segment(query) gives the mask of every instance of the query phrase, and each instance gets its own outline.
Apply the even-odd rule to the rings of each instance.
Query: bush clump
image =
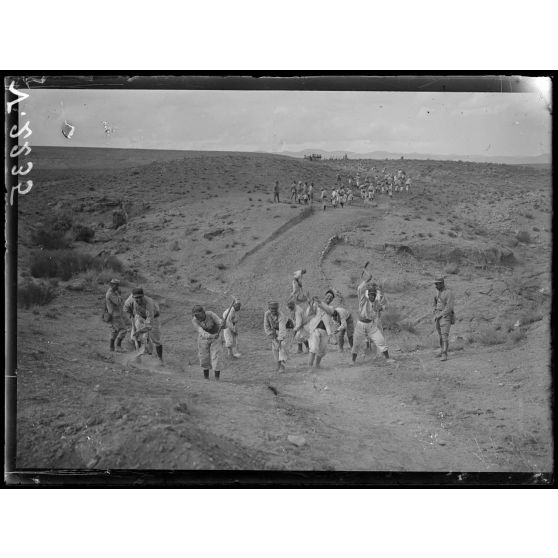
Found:
[[[402,318],[402,314],[395,308],[389,308],[381,313],[381,323],[383,328],[395,332],[400,332],[401,328],[400,322]]]
[[[54,277],[58,277],[63,280],[68,280],[75,274],[92,269],[99,271],[106,269],[111,269],[116,272],[120,272],[124,269],[122,263],[115,256],[101,257],[97,257],[82,253],[69,250],[43,250],[45,251],[34,252],[31,257],[30,273],[34,278]]]
[[[473,336],[474,341],[481,343],[483,345],[490,346],[498,344],[501,344],[505,342],[505,335],[497,330],[495,327],[486,325],[480,328]]]
[[[53,285],[46,283],[27,282],[19,286],[17,290],[17,305],[21,308],[29,308],[36,305],[44,305],[48,304],[56,297],[57,293],[55,288]]]
[[[530,243],[531,239],[530,235],[528,231],[519,231],[516,236],[516,238],[518,242],[525,243]]]
[[[49,250],[64,249],[69,248],[71,244],[71,240],[66,232],[45,227],[40,227],[31,233],[31,241],[35,246],[44,248]]]
[[[79,241],[87,242],[87,243],[91,242],[95,235],[95,231],[91,228],[87,226],[79,224],[75,224],[73,228],[74,240]]]

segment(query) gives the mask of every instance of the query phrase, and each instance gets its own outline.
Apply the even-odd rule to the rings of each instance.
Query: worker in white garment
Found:
[[[271,341],[271,346],[274,359],[277,364],[277,369],[280,373],[285,371],[285,364],[288,358],[288,354],[286,345],[287,335],[287,319],[285,315],[279,311],[279,303],[276,301],[269,301],[268,308],[264,315],[264,331],[266,335]]]
[[[337,333],[338,347],[340,352],[343,352],[344,344],[344,338],[346,333],[351,349],[353,345],[354,325],[351,313],[343,307],[333,306],[332,303],[335,297],[333,290],[329,289],[325,295],[324,302],[316,302],[326,313],[332,317],[331,329],[337,329]]]
[[[230,358],[238,358],[242,355],[238,351],[238,330],[237,321],[238,319],[237,314],[240,310],[242,304],[237,300],[230,308],[224,311],[223,316],[224,323],[223,334],[224,342],[227,349],[229,359]]]
[[[294,300],[290,299],[287,304],[290,312],[290,317],[293,323],[293,327],[292,331],[293,339],[298,345],[298,353],[303,353],[303,347],[305,346],[307,350],[309,346],[308,339],[309,334],[306,326],[308,319],[307,309],[305,310],[302,306],[295,304]]]
[[[209,380],[209,369],[213,368],[216,380],[220,379],[221,364],[220,361],[221,352],[220,335],[223,323],[221,319],[212,311],[206,311],[201,305],[196,305],[192,310],[193,317],[192,322],[198,333],[198,356],[205,380]]]
[[[366,347],[366,340],[372,340],[380,352],[382,352],[388,363],[389,362],[393,364],[394,360],[390,358],[384,336],[381,330],[380,319],[380,314],[387,306],[387,302],[383,294],[375,284],[370,283],[371,278],[371,274],[365,271],[366,277],[358,286],[357,291],[359,306],[359,318],[356,324],[352,352],[352,362],[355,363],[360,347]]]
[[[322,359],[327,352],[329,337],[333,331],[329,314],[321,307],[321,302],[314,296],[310,304],[308,328],[309,334],[309,366],[313,368],[319,368]]]

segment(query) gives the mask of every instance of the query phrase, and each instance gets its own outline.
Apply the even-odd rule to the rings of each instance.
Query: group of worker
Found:
[[[356,321],[348,309],[335,303],[336,295],[333,289],[327,289],[322,299],[305,291],[302,282],[307,270],[301,269],[294,273],[290,297],[287,301],[287,310],[282,312],[278,300],[269,301],[263,322],[264,333],[270,342],[272,354],[279,372],[285,371],[291,346],[297,345],[299,353],[308,352],[308,367],[319,368],[322,360],[327,353],[330,337],[336,334],[339,351],[343,352],[346,336],[351,352],[351,364],[355,363],[359,354],[374,344],[389,364],[394,362],[389,353],[382,326],[381,315],[386,310],[388,302],[379,285],[373,281],[371,273],[364,269],[357,287],[358,312]],[[122,350],[122,342],[128,330],[127,321],[131,322],[131,338],[139,355],[146,353],[153,354],[153,346],[157,357],[162,363],[163,357],[159,306],[153,299],[145,295],[142,288],[134,288],[127,300],[123,300],[118,279],[111,279],[106,296],[106,311],[110,317],[110,351]],[[198,332],[197,345],[198,359],[205,379],[209,379],[212,369],[216,380],[220,379],[222,368],[221,347],[225,346],[229,359],[236,359],[242,356],[238,349],[238,315],[242,305],[236,298],[221,316],[196,304],[192,310],[192,323]],[[435,279],[436,294],[434,298],[433,314],[440,345],[439,357],[445,362],[448,355],[450,326],[455,322],[453,292],[446,287],[443,277]]]
[[[399,170],[390,174],[385,168],[378,172],[373,166],[367,174],[363,182],[358,171],[354,178],[351,174],[348,179],[348,184],[343,185],[341,177],[338,173],[336,184],[329,194],[325,187],[321,187],[321,191],[319,200],[324,212],[330,204],[332,208],[342,208],[353,203],[356,188],[360,194],[361,199],[365,202],[372,202],[378,194],[385,194],[392,199],[394,193],[411,191],[412,179],[406,175],[405,171]],[[316,189],[313,182],[305,182],[293,180],[290,189],[290,202],[306,205],[314,203]],[[280,190],[279,181],[275,180],[273,191],[273,203],[280,203]]]
[[[315,190],[313,182],[305,182],[293,180],[290,189],[291,192],[290,201],[293,202],[306,205],[314,203],[314,194]],[[276,180],[274,190],[274,200],[280,201],[278,192],[279,184]]]

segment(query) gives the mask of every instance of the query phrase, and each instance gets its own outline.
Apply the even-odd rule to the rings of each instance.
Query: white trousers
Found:
[[[288,353],[286,344],[286,340],[280,341],[272,338],[271,343],[272,351],[274,358],[275,362],[282,361],[284,362],[288,360]]]
[[[361,348],[365,348],[367,339],[372,340],[380,352],[384,352],[388,350],[383,333],[377,326],[375,323],[364,323],[359,320],[356,323],[355,328],[352,352],[353,354],[357,354]]]

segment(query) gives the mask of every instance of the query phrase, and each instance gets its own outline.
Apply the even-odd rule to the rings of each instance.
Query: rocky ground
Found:
[[[19,200],[19,284],[50,282],[54,300],[18,309],[18,467],[76,468],[466,471],[552,471],[550,342],[551,168],[433,161],[307,161],[262,154],[36,148],[33,192]],[[306,267],[305,288],[318,295],[331,286],[349,310],[356,311],[356,284],[363,262],[369,260],[374,277],[383,284],[391,308],[386,317],[386,337],[396,364],[388,365],[372,351],[350,367],[350,355],[331,344],[320,371],[308,370],[305,355],[292,355],[285,374],[277,374],[262,329],[263,311],[270,296],[286,302],[293,270]],[[123,278],[125,295],[138,283],[158,299],[162,309],[165,364],[161,367],[147,355],[135,360],[133,351],[111,355],[108,351],[108,329],[100,317],[107,281],[115,274]],[[413,192],[333,210],[288,203],[292,179],[333,187],[338,172],[343,178],[372,166],[404,170],[413,177]],[[240,359],[226,363],[221,382],[205,381],[197,364],[191,307],[198,302],[222,314],[233,296],[240,297]],[[122,270],[98,269],[76,273],[65,280],[32,278],[31,265],[37,259],[45,223],[67,218],[95,232],[88,242],[73,240],[68,250],[102,258],[117,256]],[[451,332],[450,359],[444,363],[433,357],[436,340],[430,318],[434,276],[441,272],[455,293],[457,322]],[[128,224],[113,230],[111,214],[121,201],[128,212]],[[272,204],[272,185],[277,178],[282,186],[281,203]],[[42,249],[53,259],[60,254]]]

